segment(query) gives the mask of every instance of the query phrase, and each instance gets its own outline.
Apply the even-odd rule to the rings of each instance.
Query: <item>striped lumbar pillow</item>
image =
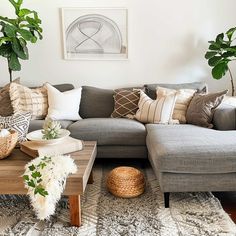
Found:
[[[135,116],[136,119],[141,122],[146,123],[155,123],[164,124],[173,123],[172,118],[173,111],[175,104],[177,93],[177,92],[170,93],[159,97],[157,100],[153,100],[142,91],[140,91],[140,96],[139,105],[138,103],[139,108]]]
[[[10,96],[12,105],[14,112],[14,113],[19,112],[30,112],[32,116],[32,119],[42,119],[46,117],[48,108],[48,104],[47,91],[45,86],[36,88],[35,89],[31,89],[22,85],[14,83],[11,83],[10,88]]]
[[[157,100],[160,96],[161,97],[170,93],[174,93],[178,92],[174,109],[172,117],[174,120],[178,120],[179,122],[183,124],[186,123],[186,115],[187,109],[190,103],[193,96],[196,92],[196,90],[192,89],[181,89],[177,90],[166,88],[161,87],[157,87],[156,93],[157,97]]]

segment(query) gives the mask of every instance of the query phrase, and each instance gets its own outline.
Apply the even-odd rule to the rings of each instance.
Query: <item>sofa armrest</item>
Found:
[[[236,128],[236,107],[234,106],[222,103],[215,111],[214,113],[213,120],[214,128],[218,130],[235,130]]]

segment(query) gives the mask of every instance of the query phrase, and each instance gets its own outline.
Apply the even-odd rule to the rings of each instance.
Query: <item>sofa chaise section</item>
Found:
[[[204,128],[192,125],[171,125],[167,126],[161,125],[154,125],[150,124],[146,125],[147,133],[147,138],[146,142],[149,154],[149,159],[160,184],[161,189],[164,193],[175,192],[217,191],[236,191],[236,147],[235,143],[236,137],[236,131],[222,131]],[[166,206],[168,206],[168,197],[166,197]]]

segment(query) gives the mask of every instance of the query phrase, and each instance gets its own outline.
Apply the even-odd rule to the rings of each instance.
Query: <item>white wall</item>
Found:
[[[210,69],[204,57],[205,52],[208,46],[207,41],[215,38],[218,33],[224,32],[230,27],[236,26],[236,20],[235,16],[236,0],[145,0],[109,0],[105,1],[99,0],[25,0],[25,7],[32,8],[38,11],[40,16],[43,21],[44,39],[37,44],[29,46],[30,52],[30,60],[22,62],[22,71],[13,75],[22,77],[23,84],[30,85],[37,85],[47,81],[54,83],[60,83],[67,82],[72,83],[77,86],[84,85],[89,85],[107,88],[113,88],[143,84],[160,82],[171,83],[201,81],[206,81],[209,85],[212,91],[218,90],[230,87],[229,76],[219,81],[211,79]],[[127,7],[129,11],[129,61],[67,61],[63,59],[61,30],[60,7]],[[0,63],[1,77],[0,86],[8,82],[7,66],[5,60],[1,58]],[[9,2],[5,0],[0,0],[0,15],[11,15],[13,12],[9,6]],[[234,68],[233,72],[236,76],[236,65],[232,65]]]

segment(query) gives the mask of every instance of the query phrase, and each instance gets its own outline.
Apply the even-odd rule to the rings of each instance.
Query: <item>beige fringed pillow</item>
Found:
[[[164,124],[173,123],[172,118],[173,111],[176,99],[177,93],[178,92],[174,92],[166,95],[160,96],[155,100],[153,100],[142,91],[140,91],[140,98],[138,106],[139,108],[136,114],[135,113],[135,118],[139,121],[143,123],[155,123]]]
[[[180,121],[178,122],[183,124],[186,123],[186,115],[187,109],[190,103],[193,96],[196,92],[196,90],[192,89],[181,89],[177,90],[160,87],[159,86],[156,90],[157,99],[159,97],[161,97],[170,93],[174,93],[178,92],[176,101],[172,117],[175,120],[177,120]]]
[[[13,82],[10,86],[10,96],[14,112],[14,113],[19,112],[30,112],[32,116],[32,119],[36,120],[37,119],[43,119],[46,117],[48,109],[48,105],[47,90],[45,86],[40,87],[33,89],[31,89],[22,85],[17,84]]]
[[[13,109],[11,103],[9,92],[10,88],[10,83],[4,86],[4,87],[0,89],[0,116],[5,116],[3,117],[9,116],[13,114]],[[14,82],[18,84],[20,83],[20,78],[18,78],[13,81]]]

